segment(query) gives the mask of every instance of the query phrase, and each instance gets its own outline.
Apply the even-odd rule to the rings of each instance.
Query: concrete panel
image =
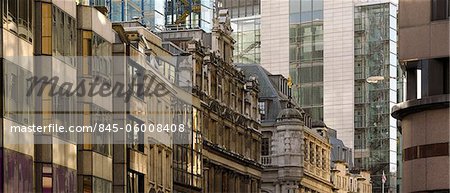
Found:
[[[74,18],[76,18],[76,1],[72,0],[53,0],[52,3]]]
[[[400,28],[399,33],[399,43],[398,43],[400,47],[399,52],[399,59],[402,60],[412,59],[419,58],[428,58],[430,55],[430,28],[427,24],[423,26],[419,26],[407,28]]]
[[[429,144],[440,143],[449,142],[449,138],[450,134],[449,131],[450,127],[449,114],[449,110],[447,109],[439,109],[437,110],[431,110],[426,112],[426,120],[427,124],[426,133],[426,143]]]
[[[112,159],[110,158],[95,152],[92,152],[92,164],[93,162],[92,169],[92,175],[108,180],[112,180]]]
[[[445,21],[434,22],[431,24],[430,35],[431,46],[430,47],[430,57],[434,58],[435,57],[444,57],[442,56],[448,57],[450,53],[449,44],[449,25],[450,21],[448,20],[443,20]]]
[[[425,190],[426,186],[426,172],[427,164],[425,159],[417,159],[411,161],[410,170],[411,171],[409,175],[411,178],[410,190],[412,191]]]
[[[114,34],[112,29],[112,25],[108,18],[100,12],[97,10],[93,8],[89,8],[93,11],[91,11],[92,15],[92,30],[105,39],[109,42],[113,43]]]
[[[399,21],[399,26],[400,28],[424,25],[428,24],[431,20],[431,1],[417,0],[400,0],[398,17]]]
[[[77,168],[77,156],[76,145],[74,144],[68,144],[56,138],[53,138],[52,151],[52,155],[53,159],[52,162],[59,165],[64,166],[68,168],[76,170]]]
[[[98,95],[94,95],[92,98],[92,102],[97,105],[108,111],[112,111],[113,109],[113,105],[112,101],[113,99],[112,95],[106,97]]]
[[[442,157],[437,157],[427,158],[426,161],[427,167],[426,176],[425,176],[427,180],[426,182],[426,186],[428,190],[432,190],[447,189],[450,187],[449,176],[449,164],[450,166],[449,157],[447,156],[440,156]]]
[[[81,169],[80,174],[87,175],[92,175],[93,171],[92,170],[92,152],[90,151],[80,151],[78,156],[80,156],[84,159],[79,159],[81,165]]]
[[[78,82],[77,81],[77,75],[76,68],[67,64],[66,64],[60,60],[54,57],[52,57],[52,76],[56,76],[59,77],[58,86],[65,82],[74,83]]]
[[[34,137],[33,133],[27,133],[11,132],[11,126],[21,126],[21,125],[13,121],[6,119],[2,119],[3,121],[4,131],[3,129],[4,142],[3,146],[6,148],[22,153],[27,155],[34,156],[34,151],[33,147],[34,141]]]
[[[7,30],[2,29],[3,33],[3,57],[8,60],[14,63],[18,63],[18,61],[16,60],[19,55],[18,45],[19,43],[19,39],[18,37]]]

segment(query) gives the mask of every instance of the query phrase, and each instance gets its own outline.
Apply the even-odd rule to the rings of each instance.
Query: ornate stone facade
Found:
[[[304,116],[305,114],[296,109],[290,108],[282,110],[278,116],[269,139],[270,148],[270,152],[266,159],[271,159],[265,162],[266,166],[264,171],[262,187],[263,192],[276,193],[287,193],[292,192],[296,193],[311,192],[332,192],[332,185],[330,181],[330,153],[331,145],[329,144],[326,132],[322,132],[325,128],[312,129],[306,126]]]
[[[331,180],[333,184],[333,192],[338,193],[372,193],[372,185],[370,175],[370,173],[366,171],[359,171],[361,172],[353,171],[349,171],[347,163],[339,161],[333,163],[331,174]]]
[[[242,192],[255,193],[260,192],[260,182],[262,168],[260,162],[260,154],[261,134],[258,130],[260,126],[258,122],[259,114],[257,105],[259,88],[256,79],[246,79],[243,73],[232,65],[232,58],[234,41],[231,36],[230,23],[227,10],[221,10],[218,17],[215,21],[212,33],[208,34],[201,30],[170,31],[160,34],[165,41],[170,41],[191,54],[193,64],[191,68],[183,68],[181,74],[192,76],[193,108],[198,110],[202,144],[201,148],[202,156],[202,170],[203,182],[200,187],[190,187],[185,184],[175,181],[175,192]]]

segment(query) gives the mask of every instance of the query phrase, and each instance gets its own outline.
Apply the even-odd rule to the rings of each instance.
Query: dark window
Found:
[[[127,139],[128,147],[135,150],[140,152],[144,152],[144,137],[143,132],[139,131],[135,131],[134,127],[138,128],[142,128],[142,125],[143,123],[134,119],[130,117],[129,116],[129,120],[127,122],[130,128],[131,125],[132,131],[133,132],[127,132]]]
[[[261,154],[262,156],[266,156],[270,155],[270,139],[268,138],[262,138],[262,143]]]
[[[4,67],[3,81],[4,91],[4,97],[3,110],[4,116],[12,119],[17,122],[26,124],[30,123],[33,119],[34,104],[33,101],[34,97],[31,95],[29,96],[26,94],[31,83],[26,79],[31,77],[31,72],[20,67],[12,63],[7,60],[3,59],[1,63]]]
[[[449,0],[432,0],[432,21],[449,19],[448,18],[450,15],[449,11]]]
[[[59,59],[66,62],[66,63],[71,65],[75,65],[76,47],[76,37],[75,33],[76,29],[76,23],[74,18],[57,7],[53,6],[52,13],[53,20],[52,31],[53,29],[52,38],[53,52],[53,56],[55,56]]]
[[[450,71],[449,64],[450,66],[449,59],[450,58],[445,58],[442,63],[443,69],[443,82],[444,80],[443,87],[443,94],[449,94],[450,84]]]
[[[415,159],[425,158],[443,156],[448,156],[449,154],[449,144],[447,143],[440,143],[436,144],[430,144],[418,146],[411,147],[404,150],[404,161],[407,161]]]
[[[93,133],[92,140],[93,142],[92,147],[93,151],[94,151],[103,155],[110,156],[111,156],[111,137],[112,137],[109,133],[105,132],[100,132],[96,131],[98,132]],[[91,113],[92,111],[91,118],[91,125],[100,124],[110,124],[112,121],[112,117],[111,113],[104,109],[98,106],[93,104],[91,108]]]
[[[3,172],[2,177],[4,177],[3,188],[5,193],[28,192],[33,192],[33,161],[31,156],[19,153],[9,150],[5,149],[3,153],[4,157],[0,157],[4,160],[2,163],[3,168]]]
[[[128,171],[127,181],[128,185],[128,188],[127,193],[144,193],[144,175],[142,174],[131,171]]]
[[[405,149],[403,155],[404,153],[404,161],[412,160],[417,158],[417,147],[410,147],[412,148]]]
[[[133,95],[141,99],[144,99],[144,91],[142,87],[144,79],[144,69],[138,65],[134,65],[132,64],[128,66],[129,70],[128,71],[129,84],[133,85],[132,92],[133,90]]]
[[[53,174],[52,178],[53,188],[53,192],[64,192],[71,193],[76,192],[76,186],[77,176],[76,171],[62,166],[57,165],[53,165]]]
[[[19,0],[18,13],[18,30],[19,36],[30,42],[32,41],[32,29],[31,31],[32,25],[31,26],[32,18],[32,1],[28,0]]]
[[[7,6],[5,10],[6,12],[7,10],[7,15],[8,23],[10,22],[14,22],[12,23],[17,24],[17,0],[6,0],[8,1]]]
[[[449,155],[449,144],[447,143],[441,143],[439,144],[435,144],[423,145],[419,147],[419,157],[423,158],[441,156],[445,156]]]

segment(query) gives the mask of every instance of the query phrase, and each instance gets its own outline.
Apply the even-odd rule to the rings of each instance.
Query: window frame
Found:
[[[449,0],[431,0],[430,3],[431,3],[431,7],[430,18],[432,22],[435,21],[448,20],[450,16],[450,4]],[[437,10],[442,11],[438,8],[445,9],[445,13],[440,13],[443,15],[437,15],[440,14],[436,12],[439,11]],[[447,5],[445,6],[440,6],[440,3],[444,3]],[[441,1],[443,2],[438,2]]]

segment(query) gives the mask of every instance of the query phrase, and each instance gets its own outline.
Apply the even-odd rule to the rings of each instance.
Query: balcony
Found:
[[[272,160],[271,158],[273,157],[269,156],[261,156],[262,164],[264,166],[268,166],[272,165]]]

